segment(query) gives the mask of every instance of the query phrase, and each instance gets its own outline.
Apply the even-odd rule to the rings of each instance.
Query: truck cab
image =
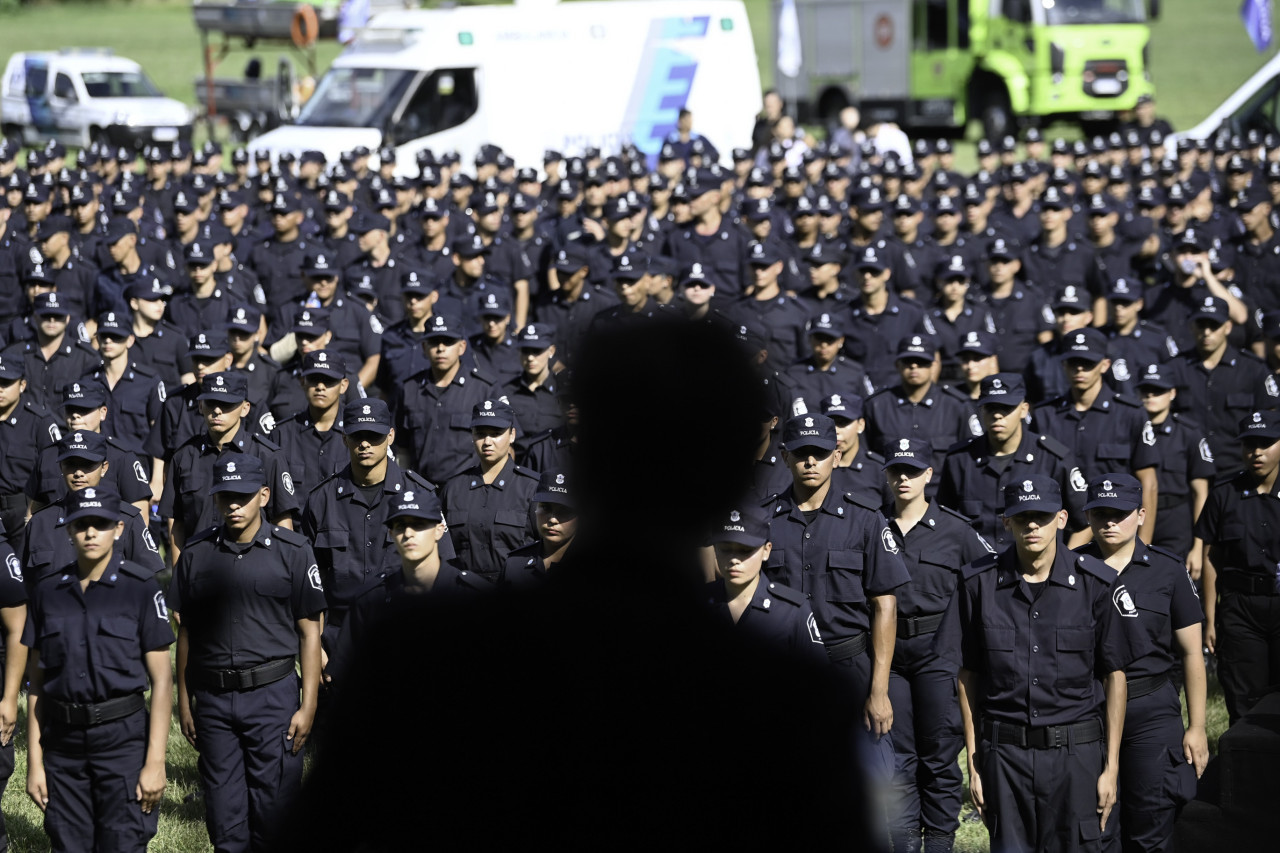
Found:
[[[802,68],[798,77],[776,76],[781,94],[799,105],[802,117],[827,123],[846,105],[860,105],[865,122],[892,121],[907,129],[962,133],[969,120],[979,118],[988,136],[999,137],[1023,124],[1043,124],[1062,119],[1102,125],[1135,106],[1140,95],[1154,92],[1148,64],[1149,11],[1142,0],[795,0],[800,30]],[[1153,14],[1159,5],[1149,0]]]
[[[136,62],[113,55],[109,49],[71,49],[53,52],[18,52],[10,58],[0,82],[0,126],[6,136],[16,136],[29,145],[38,145],[53,138],[67,145],[84,147],[99,139],[106,139],[114,146],[140,147],[146,144],[191,139],[192,111],[179,101],[165,97]]]

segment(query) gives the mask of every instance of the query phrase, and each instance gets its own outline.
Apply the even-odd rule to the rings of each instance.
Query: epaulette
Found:
[[[220,528],[217,526],[211,526],[186,539],[184,550],[189,549],[191,545],[201,541],[212,540],[216,538]]]
[[[946,452],[948,454],[969,448],[976,442],[980,440],[984,436],[974,436],[968,438],[962,439],[949,446]]]
[[[1040,435],[1038,439],[1038,443],[1051,453],[1061,459],[1067,459],[1070,455],[1070,449],[1060,441],[1053,437],[1048,435]]]
[[[1147,546],[1148,550],[1155,553],[1172,560],[1182,568],[1185,564],[1185,559],[1173,552],[1163,547],[1149,544]]]
[[[1142,405],[1137,401],[1132,400],[1122,394],[1118,393],[1113,396],[1113,400],[1117,403],[1136,408],[1140,407]]]
[[[297,546],[302,546],[308,544],[307,538],[302,533],[277,526],[272,526],[272,535],[279,540]]]
[[[133,362],[129,364],[129,369],[140,375],[154,377],[158,375],[152,366],[142,363]]]
[[[864,508],[878,513],[881,509],[881,503],[863,497],[863,496],[851,493],[845,493],[843,496],[844,500]]]
[[[973,402],[968,395],[961,392],[949,385],[942,384],[934,387],[939,387],[943,393],[959,401],[967,404]]]
[[[119,566],[119,571],[123,573],[142,580],[149,580],[155,578],[155,572],[149,570],[130,560],[123,560]]]
[[[778,599],[799,607],[806,603],[807,598],[804,594],[784,585],[776,583],[768,583],[768,591],[773,598]]]
[[[420,489],[425,489],[435,493],[437,490],[436,486],[414,470],[401,469],[406,480],[411,480],[415,486]]]
[[[39,416],[51,416],[50,411],[43,406],[29,399],[24,401],[24,407],[30,412]]]
[[[1075,562],[1080,569],[1110,584],[1116,580],[1119,574],[1102,560],[1085,554],[1077,554]]]
[[[535,480],[539,480],[540,474],[522,466],[517,465],[513,468],[514,473]]]
[[[962,567],[962,574],[965,579],[974,577],[984,572],[996,568],[998,561],[998,555],[994,554],[986,554],[971,562]]]
[[[141,516],[141,511],[133,504],[120,499],[119,509],[122,515],[133,517]]]
[[[944,513],[952,516],[964,522],[966,526],[971,526],[971,519],[962,513],[947,506],[935,503],[939,509]]]
[[[275,442],[259,433],[254,433],[252,438],[265,446],[269,450],[276,452],[281,450],[280,446]]]

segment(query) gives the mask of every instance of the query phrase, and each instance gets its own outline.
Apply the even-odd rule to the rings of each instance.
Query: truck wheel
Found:
[[[21,126],[13,124],[4,124],[0,126],[0,136],[6,139],[15,140],[20,143],[25,142],[23,131]]]
[[[988,139],[995,141],[1013,132],[1014,126],[1011,108],[1006,94],[1002,92],[991,96],[984,105],[981,117],[984,135]]]
[[[106,135],[100,126],[90,126],[88,133],[88,138],[91,145],[95,140],[100,142],[106,140]]]

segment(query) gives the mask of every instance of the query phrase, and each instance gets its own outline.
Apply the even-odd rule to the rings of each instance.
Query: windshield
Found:
[[[88,96],[92,98],[157,97],[161,97],[162,93],[144,73],[133,71],[124,71],[120,72],[85,72],[81,74]]]
[[[331,68],[322,78],[315,91],[300,113],[297,124],[309,126],[358,127],[382,128],[401,99],[408,84],[414,75],[413,71],[390,69],[347,68]]]
[[[1145,12],[1142,0],[1042,0],[1048,25],[1094,24],[1105,23],[1138,23],[1145,20]]]

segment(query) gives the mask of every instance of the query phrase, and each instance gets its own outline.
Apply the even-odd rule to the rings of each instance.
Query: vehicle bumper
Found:
[[[146,145],[171,143],[177,140],[190,142],[193,129],[192,124],[167,126],[133,125],[117,125],[109,125],[104,131],[112,147],[125,146],[139,149]]]

